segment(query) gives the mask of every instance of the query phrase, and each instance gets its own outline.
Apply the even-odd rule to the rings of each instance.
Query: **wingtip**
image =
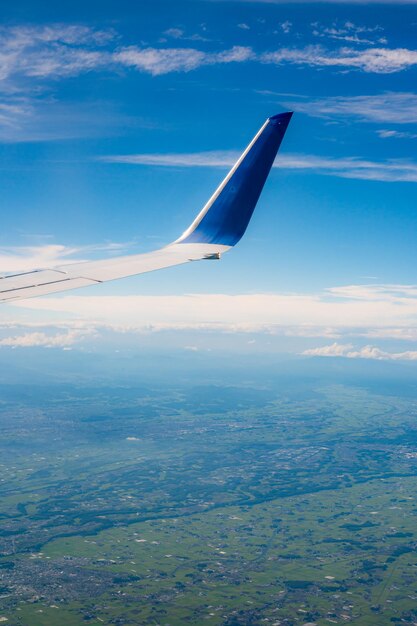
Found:
[[[293,111],[287,111],[289,112],[280,113],[269,117],[268,119],[272,124],[277,125],[281,125],[283,124],[288,125],[289,121],[290,121],[293,114]]]

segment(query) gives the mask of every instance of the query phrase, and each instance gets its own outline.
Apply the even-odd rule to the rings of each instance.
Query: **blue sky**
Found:
[[[3,345],[54,345],[61,348],[92,349],[102,341],[112,347],[148,336],[146,345],[171,345],[176,349],[233,349],[289,351],[371,358],[413,359],[417,357],[417,249],[415,243],[417,236],[417,89],[417,2],[257,2],[210,0],[175,1],[155,0],[151,2],[63,2],[48,6],[43,2],[8,3],[0,8],[0,172],[2,195],[1,272],[49,266],[66,259],[80,259],[153,249],[175,239],[193,219],[242,149],[269,115],[290,109],[296,112],[246,237],[220,264],[193,264],[65,295],[3,307],[0,320]]]

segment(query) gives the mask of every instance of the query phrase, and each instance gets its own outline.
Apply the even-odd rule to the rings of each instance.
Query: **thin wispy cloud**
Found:
[[[325,26],[317,22],[312,24],[313,28],[312,32],[313,36],[338,41],[344,41],[348,43],[367,44],[373,45],[378,43],[383,44],[387,44],[387,39],[381,35],[383,28],[379,26],[370,27],[360,25],[347,21],[342,24],[336,22],[331,26]]]
[[[1,28],[0,33],[0,90],[19,89],[24,91],[27,85],[20,84],[23,78],[35,80],[58,79],[98,70],[115,72],[122,67],[130,67],[156,76],[173,72],[188,72],[203,66],[251,61],[276,64],[288,63],[316,67],[338,67],[346,69],[360,69],[366,72],[385,73],[400,71],[417,64],[417,51],[404,48],[391,49],[385,47],[361,49],[344,47],[334,50],[318,46],[309,46],[302,48],[283,48],[270,52],[255,51],[250,47],[236,45],[224,50],[210,51],[192,47],[164,47],[129,45],[121,45],[120,39],[113,30],[98,30],[82,26],[57,24],[50,26]],[[172,28],[165,32],[172,39],[183,39],[204,40],[199,36],[186,36],[182,29]],[[291,27],[290,21],[281,24],[284,31],[288,33]],[[337,37],[337,29],[327,29],[326,35]],[[343,29],[357,33],[362,27],[353,26]]]
[[[207,53],[201,50],[190,48],[140,48],[136,46],[130,46],[121,49],[113,53],[112,59],[115,63],[138,70],[146,72],[154,76],[165,74],[172,72],[188,72],[203,66],[219,64],[235,63],[244,62],[255,58],[252,49],[248,47],[239,46],[235,46],[229,49],[214,53]]]
[[[60,101],[46,94],[38,93],[28,96],[3,96],[3,102],[0,102],[0,142],[5,143],[40,142],[64,140],[78,138],[92,138],[100,136],[114,137],[126,134],[137,128],[151,128],[156,125],[148,119],[130,116],[123,113],[110,101],[66,102]]]
[[[278,155],[274,166],[283,169],[298,171],[309,171],[319,174],[336,176],[346,178],[392,182],[417,182],[417,163],[403,159],[381,162],[352,157],[335,159],[330,157],[296,154]],[[233,166],[239,156],[238,151],[215,151],[195,153],[141,154],[107,156],[99,158],[103,162],[151,166],[174,167],[212,167],[227,168]]]
[[[379,137],[385,139],[395,138],[398,139],[417,139],[417,134],[408,132],[394,130],[392,129],[380,129],[376,131],[376,132]]]
[[[110,103],[89,103],[66,105],[61,104],[49,94],[57,81],[91,72],[119,73],[123,70],[134,70],[156,76],[176,72],[186,73],[201,67],[219,64],[240,63],[250,60],[254,55],[252,48],[237,46],[215,52],[208,52],[192,47],[140,47],[136,45],[122,46],[119,35],[112,29],[101,30],[75,25],[56,24],[47,26],[20,26],[0,28],[0,142],[40,141],[93,136],[104,133],[110,136],[130,126],[133,121],[112,112]],[[170,29],[167,33],[171,38],[205,42],[204,36],[196,35],[187,36],[179,29]]]
[[[238,151],[208,151],[197,153],[174,153],[158,154],[158,153],[104,156],[99,159],[104,162],[114,163],[155,166],[178,167],[228,167],[233,165],[239,157]]]
[[[291,32],[293,25],[289,20],[285,20],[285,21],[280,23],[279,26],[282,31],[284,34],[288,34]]]
[[[27,101],[23,98],[17,98],[13,100],[0,102],[0,127],[13,128],[18,124],[21,119],[29,115],[31,111],[31,108]]]
[[[390,160],[381,162],[363,159],[356,157],[338,158],[325,157],[310,155],[287,155],[277,158],[276,167],[297,170],[309,170],[318,173],[346,178],[353,178],[367,180],[373,180],[391,182],[417,182],[417,163],[405,160]]]
[[[23,76],[38,78],[67,76],[90,70],[108,62],[107,53],[102,48],[116,37],[114,30],[98,30],[83,26],[73,25],[56,24],[47,26],[26,26],[4,27],[0,28],[0,81],[6,82],[12,78],[18,79]],[[14,88],[19,88],[17,83]]]
[[[50,268],[56,266],[85,260],[92,257],[97,252],[106,252],[108,255],[118,253],[127,248],[129,244],[108,243],[94,245],[75,247],[53,244],[37,246],[5,247],[0,248],[0,275],[16,272],[30,271],[34,269]]]
[[[7,142],[52,140],[123,132],[122,128],[129,126],[129,120],[120,120],[103,106],[99,116],[93,102],[78,105],[72,104],[69,111],[53,98],[48,96],[57,82],[88,73],[117,74],[134,71],[157,77],[172,73],[188,73],[206,67],[251,63],[265,65],[292,65],[348,71],[361,71],[369,73],[391,73],[405,70],[417,64],[417,51],[404,48],[373,47],[362,49],[347,47],[330,48],[318,45],[303,47],[283,47],[273,51],[256,50],[250,46],[235,45],[215,51],[204,49],[205,38],[198,34],[188,35],[182,28],[174,27],[165,31],[165,38],[173,43],[189,40],[201,45],[126,45],[114,29],[96,29],[81,25],[51,24],[53,25],[0,27],[0,141]],[[355,115],[380,121],[412,121],[417,118],[414,94],[389,94],[377,97],[335,98],[316,100],[307,112],[306,103],[296,102],[294,109],[318,116],[341,115]],[[366,33],[376,36],[378,27],[365,27],[346,22],[342,27],[316,27],[316,35],[332,40],[363,37]],[[288,36],[293,25],[287,20],[279,24],[281,31]],[[242,22],[241,29],[248,25]]]
[[[164,37],[161,38],[160,41],[163,42],[170,38],[175,40],[194,41],[203,41],[201,42],[209,41],[209,39],[202,35],[198,33],[188,34],[181,28],[173,27],[168,29],[163,33]]]
[[[327,291],[334,297],[351,300],[372,301],[382,301],[400,304],[410,302],[417,298],[417,286],[412,285],[390,284],[384,284],[382,285],[349,285],[345,286],[328,288]]]
[[[77,75],[95,70],[115,71],[123,67],[130,67],[155,75],[159,75],[174,72],[188,72],[201,66],[246,61],[253,57],[252,49],[238,46],[216,52],[206,52],[197,48],[147,47],[140,47],[136,45],[122,46],[114,30],[97,30],[81,26],[57,25],[43,27],[3,27],[0,31],[0,90],[8,88],[13,79],[14,90],[19,89],[19,82],[22,78],[39,79],[56,79]],[[190,39],[194,41],[204,41],[204,37],[196,35],[187,37],[181,29],[169,29],[166,34],[175,39]]]
[[[328,49],[318,45],[312,45],[304,48],[282,48],[272,52],[265,53],[260,56],[261,62],[279,65],[285,64],[302,65],[312,67],[342,68],[350,70],[361,70],[368,73],[387,74],[407,69],[417,64],[417,51],[404,48],[391,49],[387,48],[368,48],[363,50],[345,47],[334,50]]]
[[[271,52],[255,52],[251,47],[239,46],[234,46],[230,49],[218,52],[205,52],[196,48],[140,48],[136,46],[129,46],[116,51],[112,55],[111,60],[115,63],[149,73],[155,76],[175,72],[188,72],[204,66],[238,62],[254,61],[263,64],[273,64],[278,65],[287,64],[302,65],[312,67],[325,67],[342,68],[346,70],[361,70],[368,73],[392,73],[404,70],[417,64],[417,51],[408,49],[372,48],[361,50],[350,48],[329,49],[318,45],[301,48],[281,48]]]
[[[382,94],[373,95],[343,96],[324,98],[314,98],[307,101],[303,96],[298,99],[286,100],[285,105],[295,110],[315,117],[349,119],[355,117],[368,122],[402,124],[417,123],[417,94],[413,92],[387,92]]]

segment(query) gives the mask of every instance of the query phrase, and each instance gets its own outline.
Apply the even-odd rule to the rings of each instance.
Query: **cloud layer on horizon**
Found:
[[[278,347],[285,338],[286,351],[309,356],[327,356],[363,359],[403,361],[417,361],[417,350],[413,349],[417,341],[417,285],[349,285],[328,289],[316,294],[200,294],[157,296],[122,295],[116,296],[94,295],[73,295],[26,300],[4,308],[0,326],[0,346],[20,348],[41,347],[67,349],[78,345],[82,349],[102,344],[104,336],[111,343],[111,334],[124,335],[130,346],[139,345],[135,336],[162,333],[160,342],[152,340],[152,345],[165,344],[166,333],[173,332],[177,342],[183,338],[184,346],[194,346],[197,336],[204,342],[204,336],[209,333],[211,346],[214,336],[228,335],[235,337],[238,345],[242,344],[242,336],[255,336],[269,338]],[[393,350],[369,344],[370,340],[398,347]],[[327,340],[324,346],[311,347],[311,342],[314,338]],[[243,344],[251,345],[250,350],[259,349],[256,341],[245,340]],[[362,343],[355,348],[352,338]],[[408,345],[407,349],[398,349],[399,344]],[[300,351],[301,344],[309,346]]]
[[[31,348],[36,347],[69,349],[87,337],[91,338],[95,331],[90,329],[83,330],[79,329],[77,330],[71,329],[64,333],[48,334],[44,332],[37,331],[33,332],[26,332],[22,334],[5,337],[0,340],[0,346],[16,348]]]
[[[417,287],[412,285],[352,285],[330,288],[318,294],[270,294],[266,293],[229,295],[218,294],[155,295],[149,296],[139,295],[103,296],[97,293],[100,287],[90,288],[90,295],[72,295],[24,300],[7,309],[11,312],[28,309],[74,316],[79,320],[93,320],[129,330],[154,330],[170,328],[182,328],[211,329],[234,332],[272,332],[279,327],[305,329],[324,328],[333,329],[333,337],[349,329],[366,336],[365,332],[372,332],[375,338],[380,330],[388,337],[390,329],[408,329],[405,338],[410,339],[410,329],[417,329]],[[397,331],[395,338],[401,338]]]
[[[353,344],[340,344],[336,342],[332,344],[316,348],[306,350],[302,352],[302,356],[325,357],[340,357],[352,359],[388,360],[399,361],[417,361],[417,351],[407,351],[394,353],[385,351],[372,345],[368,345],[355,349]]]

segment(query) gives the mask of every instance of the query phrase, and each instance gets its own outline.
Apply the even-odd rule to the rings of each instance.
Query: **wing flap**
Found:
[[[163,249],[148,253],[66,265],[60,267],[53,270],[39,270],[22,274],[7,276],[0,279],[0,301],[16,300],[44,295],[91,285],[120,278],[148,272],[197,260],[216,258],[229,249],[228,246],[201,244],[181,245],[173,244]]]
[[[73,289],[89,286],[101,282],[89,279],[81,278],[71,278],[67,277],[62,280],[41,284],[28,285],[24,287],[11,288],[0,291],[0,301],[9,301],[30,298]],[[7,282],[7,276],[3,279]]]
[[[37,286],[61,281],[67,278],[64,272],[57,269],[58,270],[38,270],[0,277],[0,293],[16,289],[24,288],[30,286]]]
[[[177,244],[173,244],[164,248],[148,253],[111,258],[104,260],[86,262],[63,266],[59,268],[72,276],[82,276],[92,280],[101,282],[131,276],[177,265],[196,260],[201,260],[229,250],[228,246],[204,244],[194,244],[186,246]]]

